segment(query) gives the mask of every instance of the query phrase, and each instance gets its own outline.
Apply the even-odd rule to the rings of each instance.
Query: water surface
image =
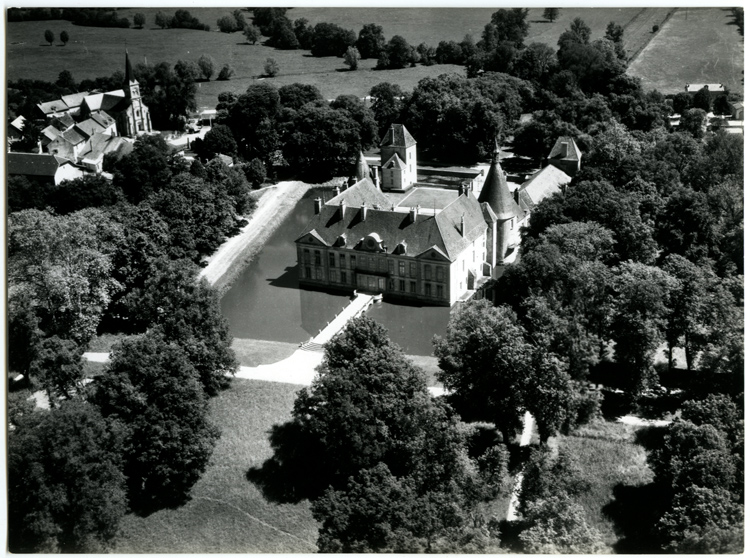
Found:
[[[320,196],[320,191],[310,191],[300,201],[289,216],[272,235],[256,258],[242,273],[221,300],[222,313],[228,319],[233,337],[300,343],[317,334],[348,302],[348,296],[299,288],[294,240],[303,232],[308,221],[313,215],[313,198]],[[449,308],[412,306],[380,303],[368,310],[367,315],[381,323],[388,329],[391,339],[402,347],[407,354],[432,355],[431,339],[434,334],[444,335],[449,315]]]

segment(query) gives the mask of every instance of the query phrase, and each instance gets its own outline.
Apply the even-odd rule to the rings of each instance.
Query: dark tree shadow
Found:
[[[628,486],[620,483],[613,488],[613,499],[602,508],[605,516],[612,520],[615,533],[619,538],[613,546],[615,553],[622,554],[653,554],[662,553],[654,527],[663,513],[669,501],[668,495],[654,483],[641,486]]]
[[[288,422],[280,425],[274,425],[270,432],[269,439],[275,454],[259,467],[251,467],[246,474],[246,478],[260,490],[266,500],[277,503],[295,503],[320,496],[328,485],[331,472],[325,465],[322,458],[324,454],[323,447],[302,430],[299,424],[294,422]]]

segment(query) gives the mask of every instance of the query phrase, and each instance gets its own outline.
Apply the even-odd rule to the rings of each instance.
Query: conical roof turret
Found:
[[[352,171],[352,173],[348,180],[348,185],[352,185],[356,183],[365,178],[370,178],[370,170],[363,153],[360,151],[356,162]]]
[[[489,171],[483,187],[478,199],[480,203],[487,202],[500,221],[511,219],[514,215],[513,206],[515,202],[509,190],[505,176],[500,166],[499,157],[500,151],[496,141],[495,146]]]

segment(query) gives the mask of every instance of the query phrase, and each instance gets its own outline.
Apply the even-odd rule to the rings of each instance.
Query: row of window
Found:
[[[397,265],[396,260],[370,256],[349,254],[347,268],[347,255],[343,253],[338,253],[328,252],[328,267],[353,270],[357,268],[357,257],[359,257],[359,268],[375,272],[385,272],[402,277],[417,279],[417,263],[398,260]],[[427,281],[445,282],[447,279],[446,266],[429,264],[423,264],[423,278]],[[322,255],[320,250],[313,250],[311,255],[310,249],[303,249],[303,261],[305,265],[313,264],[317,267],[322,265]]]
[[[412,294],[417,294],[417,281],[407,281],[404,279],[390,279],[388,282],[388,290],[391,291]],[[385,278],[363,275],[357,276],[358,287],[373,290],[385,291]],[[348,285],[350,276],[353,280],[354,275],[349,275],[347,271],[329,270],[329,282]],[[444,298],[444,286],[440,284],[424,283],[424,292],[425,296],[435,297],[440,299]],[[320,267],[316,267],[304,266],[305,279],[323,281],[324,277],[324,269]]]

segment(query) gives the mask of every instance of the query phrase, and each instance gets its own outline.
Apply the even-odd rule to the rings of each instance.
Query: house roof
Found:
[[[125,99],[125,92],[121,89],[103,93],[97,93],[85,97],[82,104],[85,104],[91,112],[102,110],[113,110]]]
[[[7,159],[8,175],[44,176],[54,177],[59,167],[65,164],[70,164],[69,160],[50,154],[42,154],[24,153],[8,152]]]
[[[63,114],[55,117],[51,120],[51,124],[61,131],[64,131],[70,128],[76,124],[75,120],[68,112]]]
[[[555,159],[579,161],[581,160],[581,153],[576,143],[572,137],[566,136],[560,136],[557,140],[549,154],[547,159]]]
[[[77,124],[75,128],[80,132],[83,132],[86,136],[90,137],[94,135],[95,133],[99,133],[106,129],[106,126],[102,126],[98,121],[92,118],[89,118]]]
[[[499,162],[499,151],[496,147],[488,173],[478,199],[480,203],[488,203],[499,220],[506,220],[511,218],[518,213],[516,210],[517,205],[512,196],[508,187],[507,182]]]
[[[74,127],[62,133],[61,136],[67,141],[74,145],[78,145],[80,143],[85,141],[89,137],[86,133],[81,130],[79,130]]]
[[[84,98],[88,96],[90,92],[86,91],[84,92],[80,92],[69,95],[63,96],[61,98],[64,103],[71,109],[76,108],[80,106]]]
[[[301,240],[308,235],[327,246],[337,245],[351,249],[358,247],[364,238],[373,235],[378,237],[388,253],[393,253],[400,244],[405,248],[404,254],[413,258],[433,249],[451,261],[455,261],[466,247],[484,233],[486,226],[480,207],[473,195],[458,197],[436,216],[377,209],[366,203],[367,213],[364,219],[361,204],[350,207],[348,202],[343,214],[339,205],[340,198],[353,190],[357,198],[379,198],[378,194],[387,200],[368,178],[361,181],[324,205],[319,213],[313,217],[297,240]],[[462,235],[460,229],[462,216],[464,220],[466,234]]]
[[[47,139],[47,143],[56,139],[61,136],[61,132],[53,125],[49,125],[42,130],[41,131],[42,136]]]
[[[58,112],[63,111],[63,112],[69,109],[63,100],[59,99],[58,100],[48,101],[50,102],[39,103],[37,106],[43,114],[48,115]]]
[[[125,138],[120,136],[112,136],[100,132],[94,134],[89,140],[89,150],[83,155],[87,159],[95,160],[104,155],[111,152],[117,152],[124,155],[132,151],[133,147],[133,143]]]
[[[409,147],[413,146],[417,143],[411,135],[402,124],[392,124],[389,129],[381,140],[380,147]]]
[[[105,113],[94,113],[90,115],[90,119],[94,120],[104,128],[106,128],[115,123],[114,119]]]
[[[383,169],[390,169],[397,168],[400,170],[406,170],[406,165],[400,158],[397,153],[394,153],[382,166]]]
[[[22,131],[25,125],[26,121],[25,117],[21,115],[20,115],[10,123],[10,125],[20,132],[21,131]]]
[[[572,179],[569,175],[553,165],[549,165],[536,172],[520,186],[519,196],[522,203],[526,205],[530,209],[534,207],[544,199],[554,194],[562,191],[562,186],[569,183]]]

